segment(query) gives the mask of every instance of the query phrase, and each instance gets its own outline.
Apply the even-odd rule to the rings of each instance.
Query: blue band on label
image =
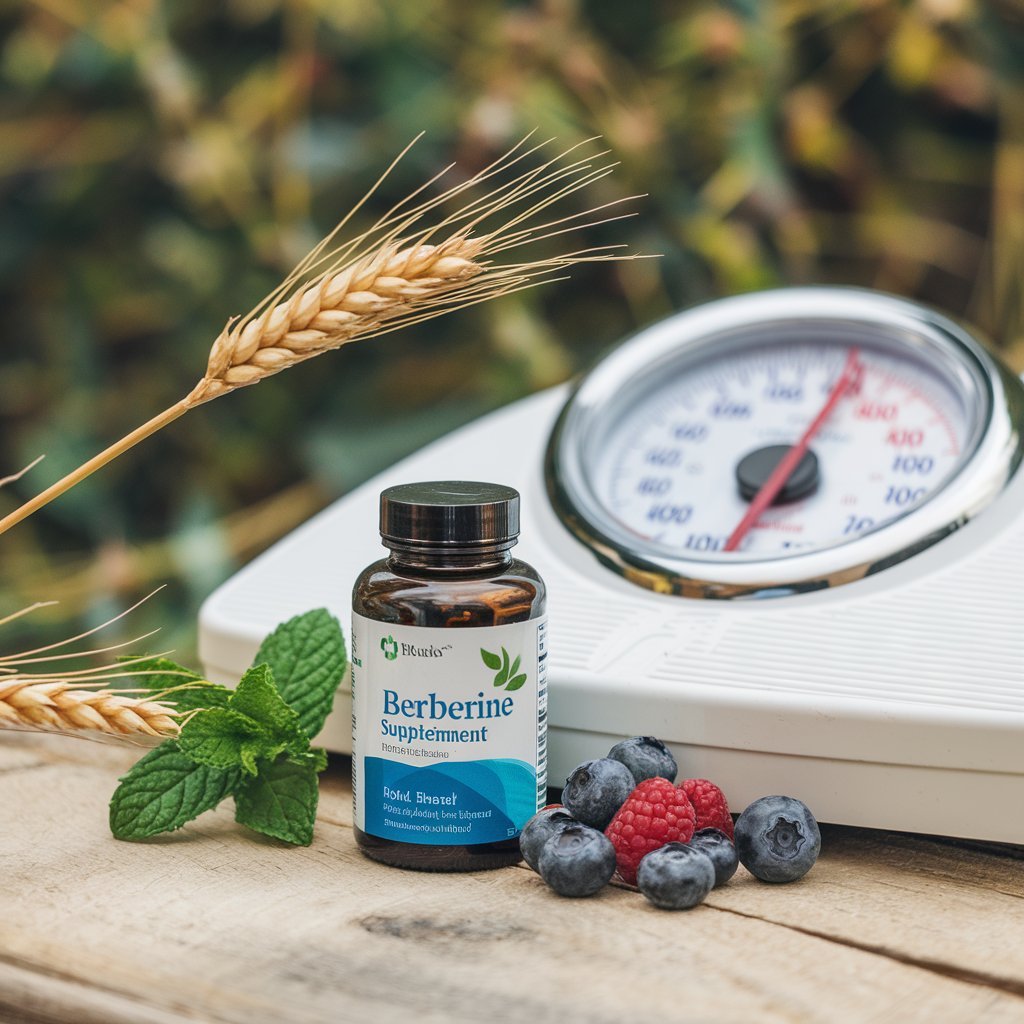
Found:
[[[434,845],[461,845],[485,843],[514,838],[537,809],[537,780],[533,767],[520,760],[500,759],[447,763],[424,767],[417,767],[378,757],[366,757],[361,782],[365,798],[365,831],[378,837],[411,843]]]

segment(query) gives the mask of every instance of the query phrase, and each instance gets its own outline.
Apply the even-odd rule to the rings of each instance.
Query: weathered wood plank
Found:
[[[742,876],[685,915],[656,911],[635,893],[612,888],[592,900],[568,901],[555,897],[525,868],[463,876],[399,872],[367,862],[354,847],[344,765],[335,766],[325,783],[316,841],[305,851],[254,838],[233,823],[228,806],[174,835],[139,844],[117,843],[106,830],[106,804],[117,776],[138,753],[50,737],[2,736],[0,742],[0,1015],[19,1007],[27,1021],[95,1020],[296,1022],[388,1020],[449,1021],[616,1021],[650,1015],[672,1020],[771,1021],[1024,1021],[1021,863],[1009,857],[945,846],[932,840],[828,829],[824,856],[810,876],[793,886],[771,887]]]
[[[823,831],[824,856],[814,870],[827,869],[828,891],[823,893],[811,885],[774,886],[759,884],[743,871],[732,884],[714,892],[708,900],[716,907],[759,918],[947,973],[979,981],[1024,997],[1024,861],[998,853],[973,852],[921,837],[832,827]]]
[[[57,970],[42,969],[36,964],[7,963],[0,959],[0,1021],[22,1024],[59,1024],[72,1019],[78,1024],[181,1024],[182,1015],[145,1004],[134,998],[61,976]]]

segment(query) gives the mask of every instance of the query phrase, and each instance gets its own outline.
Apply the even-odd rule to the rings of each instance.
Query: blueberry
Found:
[[[547,840],[539,855],[539,872],[544,881],[559,895],[571,897],[583,897],[593,895],[609,882],[616,869],[615,849],[609,839],[598,830],[577,823],[566,825]]]
[[[734,844],[724,832],[715,828],[707,828],[696,831],[689,844],[704,853],[713,863],[716,876],[715,887],[722,885],[732,877],[737,869],[739,861]]]
[[[633,790],[635,783],[632,773],[622,762],[609,758],[586,761],[575,768],[567,780],[562,796],[563,803],[572,816],[582,823],[603,831]]]
[[[755,801],[740,816],[735,825],[735,845],[740,862],[758,879],[769,882],[788,882],[801,878],[814,865],[820,850],[820,833],[816,820],[805,804],[794,798],[782,796],[768,796]]]
[[[654,850],[642,859],[637,870],[637,884],[642,894],[654,905],[663,909],[688,909],[700,903],[714,887],[716,874],[715,867],[710,858],[700,850],[690,845],[672,842]]]
[[[575,823],[575,819],[563,807],[544,808],[526,822],[519,837],[520,849],[524,860],[533,870],[538,871],[538,859],[541,851],[547,840],[567,825]]]
[[[654,737],[638,736],[617,743],[609,752],[609,757],[623,763],[631,772],[636,783],[655,777],[662,777],[672,782],[676,779],[678,768],[674,757],[664,743]]]

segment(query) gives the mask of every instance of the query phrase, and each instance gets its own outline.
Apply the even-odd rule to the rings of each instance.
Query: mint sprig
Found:
[[[169,740],[147,754],[123,777],[110,805],[110,829],[116,837],[138,839],[177,829],[207,810],[212,809],[241,785],[241,777],[238,771],[226,771],[198,765],[182,752],[174,740]]]
[[[243,676],[234,691],[214,684],[164,658],[130,659],[139,684],[155,692],[174,690],[165,697],[180,710],[193,711],[176,740],[169,740],[142,758],[123,778],[110,803],[110,826],[115,838],[134,840],[177,829],[232,794],[236,804],[236,820],[259,832],[298,846],[311,844],[318,797],[317,774],[327,766],[326,751],[311,746],[310,738],[320,731],[346,667],[346,650],[340,624],[324,609],[318,609],[283,623],[262,643],[254,664]]]
[[[253,664],[266,664],[271,669],[276,685],[285,701],[297,712],[302,727],[311,738],[319,733],[331,709],[338,684],[347,664],[346,646],[338,622],[324,609],[317,609],[283,623],[262,642]]]
[[[218,708],[197,714],[182,729],[178,741],[181,751],[196,764],[222,769],[237,768],[251,775],[258,774],[258,757],[267,751],[273,740],[260,725],[245,715],[227,708]]]
[[[241,786],[235,791],[236,821],[262,833],[296,845],[310,845],[318,800],[317,768],[314,762],[296,762],[286,757],[270,764],[254,778],[244,780]]]

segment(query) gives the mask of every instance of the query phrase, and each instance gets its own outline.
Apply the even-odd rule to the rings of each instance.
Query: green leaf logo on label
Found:
[[[514,660],[510,660],[510,656],[506,649],[502,646],[500,655],[481,648],[480,652],[481,658],[486,667],[495,672],[493,683],[495,687],[503,688],[508,692],[519,690],[525,683],[528,676],[524,673],[519,673],[521,662],[521,656],[517,655]]]
[[[387,660],[392,661],[396,659],[398,655],[398,647],[397,643],[391,635],[381,639],[380,646]]]

